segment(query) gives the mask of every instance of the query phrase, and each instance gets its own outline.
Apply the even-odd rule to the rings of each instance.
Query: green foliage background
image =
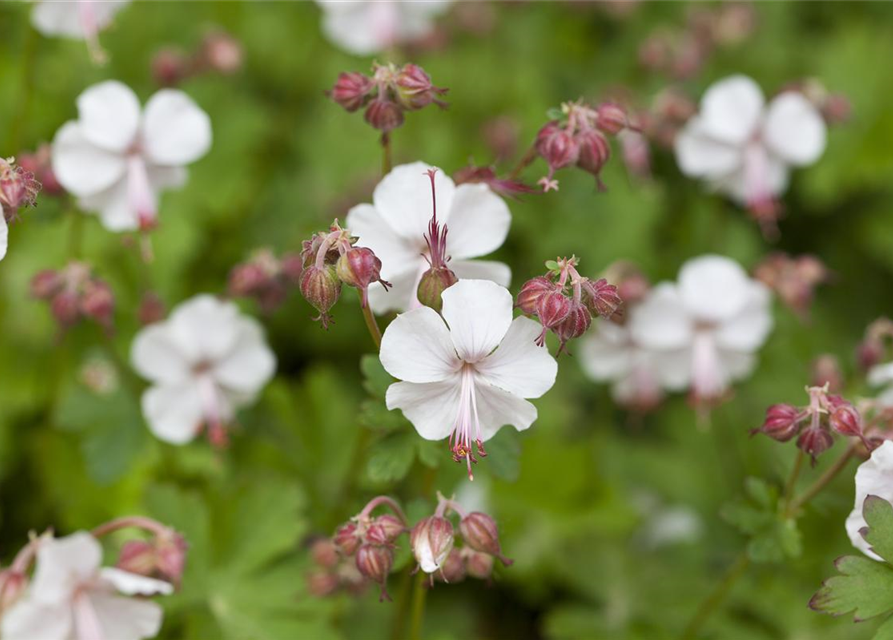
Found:
[[[753,476],[781,485],[793,460],[794,448],[747,435],[771,402],[800,401],[812,357],[835,352],[852,371],[852,352],[868,322],[890,310],[893,257],[893,7],[885,3],[757,3],[758,31],[742,45],[719,51],[686,89],[698,96],[711,82],[735,71],[752,75],[769,93],[793,79],[812,75],[853,100],[854,119],[830,132],[828,149],[817,166],[795,173],[779,243],[770,247],[742,212],[679,174],[671,157],[657,153],[655,182],[635,185],[615,160],[604,173],[609,192],[597,195],[590,176],[563,171],[560,192],[511,204],[513,227],[498,257],[511,264],[516,284],[541,271],[543,260],[576,253],[592,275],[617,258],[636,260],[654,280],[673,277],[684,259],[706,252],[726,253],[750,267],[770,249],[816,253],[837,273],[835,284],[820,291],[807,327],[781,306],[758,370],[714,416],[711,432],[699,431],[684,398],[674,398],[661,412],[636,422],[613,405],[606,389],[585,379],[574,357],[561,357],[558,384],[538,403],[540,418],[527,434],[501,433],[477,474],[515,566],[499,571],[493,587],[471,582],[436,588],[428,598],[425,638],[655,639],[675,636],[747,540],[719,514]],[[375,404],[381,381],[364,386],[360,357],[373,351],[354,300],[338,304],[334,329],[324,334],[309,318],[312,310],[296,294],[265,323],[280,371],[255,407],[243,413],[230,449],[218,455],[202,440],[180,449],[156,442],[143,424],[128,374],[113,397],[96,397],[78,383],[78,370],[92,356],[127,358],[141,283],[138,257],[93,218],[85,220],[84,252],[119,296],[116,337],[108,343],[93,326],[80,326],[60,339],[44,305],[28,297],[28,281],[37,270],[66,263],[72,216],[54,199],[44,198],[10,232],[10,251],[0,268],[0,555],[6,563],[34,529],[69,533],[127,513],[148,513],[185,531],[192,546],[182,592],[166,600],[165,638],[256,640],[391,637],[397,605],[380,605],[373,589],[362,598],[311,599],[304,586],[308,536],[329,533],[376,493],[389,492],[422,514],[438,488],[447,494],[467,484],[462,467],[449,461],[445,446],[430,448]],[[113,77],[133,87],[144,101],[154,90],[148,62],[165,43],[194,48],[206,28],[219,24],[244,43],[246,67],[235,77],[205,76],[182,86],[211,116],[215,140],[211,152],[193,167],[187,188],[164,196],[151,282],[170,306],[200,291],[223,293],[229,268],[260,245],[289,251],[356,202],[366,201],[379,173],[380,151],[373,131],[322,96],[341,70],[367,70],[371,61],[344,55],[321,36],[319,8],[310,2],[139,2],[125,9],[102,39],[112,58],[106,67],[92,67],[81,43],[40,37],[28,27],[28,4],[0,4],[0,151],[7,157],[51,139],[60,124],[75,116],[74,99],[88,85]],[[394,135],[396,163],[420,159],[452,171],[468,162],[490,163],[480,126],[499,114],[517,120],[525,140],[533,138],[549,106],[624,84],[644,103],[667,81],[638,67],[637,46],[656,25],[682,26],[691,5],[644,2],[622,21],[595,5],[532,2],[497,4],[495,28],[484,36],[462,31],[449,15],[442,21],[452,40],[445,49],[413,55],[439,85],[450,87],[450,110],[413,113]],[[845,473],[810,506],[800,523],[802,555],[755,566],[734,589],[727,604],[705,627],[705,638],[754,640],[870,638],[878,625],[816,615],[806,607],[836,557],[851,550],[842,525],[853,499],[852,473]],[[660,507],[691,507],[703,521],[702,535],[695,543],[653,547],[644,533]],[[853,373],[848,390],[852,395],[869,392]],[[395,573],[390,590],[399,595],[407,582]],[[805,484],[819,474],[827,459],[800,479]]]

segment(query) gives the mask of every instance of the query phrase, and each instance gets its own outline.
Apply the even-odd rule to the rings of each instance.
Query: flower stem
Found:
[[[407,611],[410,601],[410,593],[411,587],[414,583],[414,576],[409,572],[405,572],[401,580],[393,620],[392,634],[391,635],[392,640],[405,640],[405,628],[408,616]]]
[[[746,552],[742,552],[726,572],[721,580],[710,594],[702,603],[680,637],[681,640],[694,640],[699,630],[711,615],[722,603],[735,583],[745,572],[750,563]]]
[[[362,311],[366,325],[373,340],[377,348],[380,350],[382,338],[382,334],[369,304],[364,305],[366,306],[362,306]],[[362,303],[362,292],[358,292],[361,298],[361,305]]]
[[[508,177],[509,180],[513,180],[517,179],[521,172],[533,162],[537,155],[537,151],[535,145],[531,145],[523,157],[519,161],[517,165],[513,168]]]
[[[382,175],[387,175],[391,170],[393,165],[392,160],[391,138],[389,132],[382,133],[381,144],[383,149],[382,166]]]
[[[420,570],[416,577],[413,587],[412,602],[410,614],[410,619],[409,640],[421,640],[421,630],[424,617],[425,602],[428,589],[425,587],[425,583],[428,579],[428,575]]]
[[[807,488],[801,496],[792,501],[785,513],[789,518],[819,493],[846,467],[849,460],[853,457],[858,446],[858,443],[853,443],[848,448],[815,482]]]

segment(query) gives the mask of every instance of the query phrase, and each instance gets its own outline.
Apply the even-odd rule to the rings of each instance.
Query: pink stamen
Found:
[[[474,447],[482,458],[487,455],[483,448],[479,414],[477,409],[474,377],[475,373],[472,365],[466,363],[462,367],[459,405],[453,431],[449,439],[449,445],[453,455],[453,459],[457,462],[465,461],[468,471],[469,479],[473,481],[472,463],[477,464],[477,459],[474,454]]]
[[[133,153],[127,158],[127,193],[129,204],[136,213],[138,218],[140,229],[145,230],[153,228],[157,222],[157,207],[156,198],[151,186],[145,161],[139,154]]]
[[[228,438],[224,422],[219,390],[211,377],[206,374],[198,376],[197,383],[203,409],[204,419],[209,440],[212,445],[221,448],[228,444]]]
[[[446,254],[446,244],[448,229],[447,225],[440,225],[437,220],[436,196],[435,181],[436,169],[430,169],[427,173],[431,181],[432,201],[432,216],[428,226],[428,232],[423,236],[426,242],[428,249],[428,256],[425,257],[431,268],[445,268],[450,258]]]
[[[744,157],[744,181],[748,208],[760,217],[768,217],[778,212],[778,205],[772,193],[769,182],[769,160],[766,150],[759,141],[753,141],[746,147]]]
[[[700,330],[695,333],[693,345],[693,354],[692,373],[693,389],[697,398],[702,399],[714,399],[720,396],[726,387],[726,376],[723,371],[718,350],[713,337],[709,331]]]

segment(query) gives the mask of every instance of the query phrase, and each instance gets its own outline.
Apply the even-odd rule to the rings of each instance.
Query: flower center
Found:
[[[456,462],[460,462],[464,459],[468,469],[469,480],[473,480],[472,463],[477,463],[477,459],[474,454],[474,447],[482,458],[487,456],[483,446],[481,429],[476,400],[475,383],[475,371],[473,365],[464,362],[461,371],[461,382],[459,398],[459,404],[453,430],[449,440],[450,449]]]
[[[695,395],[701,399],[708,399],[717,398],[725,389],[727,382],[716,344],[711,331],[702,329],[696,331],[693,344],[692,363],[692,382]]]
[[[759,215],[770,215],[778,209],[771,187],[769,177],[769,159],[765,148],[757,139],[747,145],[744,154],[744,182],[746,202],[749,209]]]
[[[155,195],[151,187],[146,164],[141,155],[132,152],[127,158],[127,196],[130,207],[136,213],[140,229],[147,230],[155,226],[157,219],[157,207]]]
[[[209,441],[216,447],[225,447],[228,441],[224,423],[224,418],[220,392],[210,373],[210,367],[205,363],[195,366],[196,381]]]

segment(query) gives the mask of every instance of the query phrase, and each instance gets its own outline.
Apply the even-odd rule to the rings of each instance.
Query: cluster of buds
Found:
[[[83,319],[89,319],[95,321],[108,331],[112,330],[114,309],[114,296],[108,284],[94,275],[90,266],[85,263],[76,261],[59,270],[44,270],[37,273],[32,279],[30,286],[32,297],[48,301],[53,316],[63,329],[71,327]]]
[[[125,542],[121,548],[116,567],[128,572],[167,581],[178,587],[181,582],[185,567],[188,545],[180,533],[151,519],[139,516],[132,516],[117,519],[102,525],[93,530],[93,536],[98,537],[126,528],[138,528],[150,535],[148,539],[136,539]]]
[[[858,438],[870,450],[870,446],[864,435],[862,418],[858,410],[849,402],[840,396],[830,394],[827,385],[820,387],[807,387],[806,391],[809,397],[809,405],[799,407],[788,404],[776,404],[768,407],[763,425],[751,431],[751,434],[762,433],[779,442],[787,442],[797,437],[796,446],[811,457],[814,465],[817,457],[832,446],[834,442],[833,433]]]
[[[368,306],[368,286],[379,282],[386,290],[392,285],[380,278],[381,262],[371,249],[355,246],[357,239],[349,234],[349,230],[341,228],[336,219],[328,231],[315,234],[311,239],[303,242],[299,285],[302,296],[320,313],[314,320],[320,321],[323,327],[327,329],[332,319],[328,312],[341,296],[342,283],[360,290],[362,307]]]
[[[659,28],[645,39],[639,50],[640,65],[651,71],[662,73],[679,80],[692,78],[698,73],[717,48],[739,44],[752,34],[756,25],[756,13],[751,5],[740,3],[726,3],[713,9],[699,9],[691,13],[684,29]]]
[[[264,313],[272,313],[282,304],[291,288],[299,286],[304,265],[302,256],[292,253],[285,253],[281,259],[276,257],[272,250],[265,248],[256,251],[248,260],[233,267],[229,275],[228,289],[231,296],[253,298]]]
[[[874,321],[867,327],[863,340],[857,348],[857,362],[862,370],[867,371],[876,365],[887,360],[887,345],[893,338],[893,322],[885,316]]]
[[[754,269],[754,277],[765,284],[778,295],[782,302],[798,315],[802,320],[807,320],[816,287],[829,281],[832,274],[819,259],[810,255],[793,257],[781,252],[775,252],[763,259]]]
[[[447,499],[438,492],[438,504],[434,514],[419,521],[412,529],[410,535],[411,549],[420,569],[431,576],[432,586],[435,578],[447,583],[459,583],[467,577],[490,580],[496,558],[505,566],[510,566],[513,561],[502,555],[497,526],[493,518],[482,512],[467,512],[453,499]],[[449,518],[450,514],[455,514],[459,517],[458,534]]]
[[[16,164],[14,158],[4,159],[0,158],[0,205],[6,223],[16,220],[20,208],[34,205],[38,194],[41,189],[41,184],[35,178],[34,174],[22,166]]]
[[[385,135],[403,124],[405,112],[419,110],[433,103],[444,109],[448,105],[438,97],[444,95],[449,90],[434,86],[428,74],[416,64],[407,64],[400,68],[392,64],[384,65],[374,64],[372,77],[358,72],[344,72],[339,75],[335,84],[327,95],[349,112],[353,112],[365,107],[364,117],[367,123]]]
[[[206,33],[195,52],[187,53],[174,48],[165,48],[155,54],[151,63],[152,74],[157,84],[168,87],[176,86],[187,79],[208,73],[215,73],[223,75],[230,75],[239,71],[243,64],[243,49],[241,43],[228,33],[219,29]]]
[[[610,284],[604,279],[593,280],[581,276],[577,270],[579,260],[573,256],[569,259],[565,258],[546,262],[547,274],[530,279],[521,287],[515,305],[526,315],[536,317],[542,326],[542,331],[537,339],[537,345],[544,346],[547,331],[552,331],[560,341],[559,354],[564,350],[568,341],[581,336],[590,327],[593,315],[609,318],[619,311],[622,301],[616,286]]]
[[[549,167],[548,175],[538,182],[545,191],[558,190],[558,182],[553,176],[555,171],[565,167],[576,166],[593,175],[600,190],[605,189],[600,177],[601,171],[611,156],[611,148],[607,135],[616,135],[630,126],[626,111],[616,103],[606,103],[593,107],[579,101],[564,103],[559,111],[549,114],[555,117],[539,130],[534,146],[536,153],[546,161]]]
[[[315,568],[307,576],[308,592],[317,597],[324,597],[332,595],[340,591],[345,591],[351,595],[358,596],[364,593],[369,584],[369,580],[358,570],[356,558],[342,554],[332,538],[320,538],[313,541],[310,546],[310,552]]]

